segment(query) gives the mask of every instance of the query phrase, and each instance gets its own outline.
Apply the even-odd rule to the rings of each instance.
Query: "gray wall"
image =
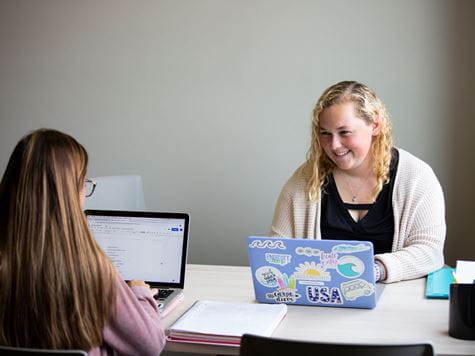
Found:
[[[311,111],[322,90],[340,80],[355,79],[366,83],[380,95],[392,114],[397,144],[428,162],[438,175],[446,195],[448,231],[446,254],[449,264],[458,258],[475,258],[475,245],[472,208],[474,200],[474,157],[473,140],[475,111],[472,103],[475,55],[475,1],[277,1],[265,0],[233,1],[221,0],[125,1],[1,0],[0,5],[0,169],[2,173],[15,143],[28,131],[41,127],[55,128],[70,133],[86,146],[91,156],[89,175],[139,174],[143,176],[147,206],[152,210],[189,211],[192,217],[190,261],[196,263],[247,265],[246,236],[267,233],[280,187],[303,160],[309,143]]]

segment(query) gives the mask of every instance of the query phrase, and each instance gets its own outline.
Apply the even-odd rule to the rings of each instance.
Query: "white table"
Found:
[[[377,307],[373,310],[345,308],[289,306],[288,313],[273,335],[275,337],[313,341],[365,343],[397,343],[429,341],[434,345],[437,355],[475,355],[475,341],[459,340],[448,336],[448,300],[426,299],[424,295],[425,289],[425,278],[387,285],[379,300]],[[199,265],[188,265],[186,270],[185,289],[185,299],[163,321],[167,328],[188,308],[197,300],[215,300],[237,302],[255,302],[250,267]],[[213,354],[236,355],[240,352],[237,348],[210,346],[194,344],[184,344],[168,342],[165,350],[172,351]]]

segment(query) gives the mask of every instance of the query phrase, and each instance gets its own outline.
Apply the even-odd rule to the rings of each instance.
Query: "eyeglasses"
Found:
[[[98,184],[94,181],[90,179],[85,179],[84,184],[85,192],[85,196],[86,198],[92,196],[92,195],[94,192],[97,185]]]

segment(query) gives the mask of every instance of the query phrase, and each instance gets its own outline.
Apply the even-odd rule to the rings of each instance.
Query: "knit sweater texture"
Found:
[[[421,277],[443,266],[444,262],[443,249],[446,232],[444,196],[439,182],[430,166],[405,150],[399,149],[399,161],[396,174],[392,202],[394,218],[394,236],[391,252],[375,255],[375,259],[383,263],[386,269],[386,275],[385,283],[389,283]],[[320,222],[321,211],[320,204],[321,191],[316,202],[309,201],[307,194],[307,185],[309,178],[309,172],[301,165],[283,187],[277,202],[271,229],[271,236],[316,239],[321,239]]]
[[[126,285],[124,281],[118,279],[116,289],[115,313],[112,314],[111,318],[107,321],[103,331],[103,344],[89,351],[87,355],[94,356],[119,355],[127,355],[156,356],[160,354],[165,345],[165,335],[159,312],[150,289],[145,287],[138,286],[130,288]]]

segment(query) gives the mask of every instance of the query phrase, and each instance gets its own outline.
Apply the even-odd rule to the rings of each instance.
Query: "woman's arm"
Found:
[[[270,235],[274,237],[294,237],[294,223],[292,218],[293,214],[291,206],[292,206],[291,198],[284,186],[279,196],[274,212]]]
[[[115,312],[105,327],[103,334],[104,342],[113,349],[120,355],[158,355],[164,347],[165,343],[165,336],[158,309],[152,295],[152,291],[147,286],[136,286],[129,288],[122,280],[118,281]]]
[[[422,161],[418,160],[397,174],[401,175],[398,189],[394,191],[395,204],[393,204],[397,234],[393,246],[393,252],[374,256],[376,260],[382,263],[386,271],[386,279],[383,281],[388,283],[421,277],[443,266],[444,261],[443,250],[446,232],[445,215],[445,204],[442,189],[432,169]]]

